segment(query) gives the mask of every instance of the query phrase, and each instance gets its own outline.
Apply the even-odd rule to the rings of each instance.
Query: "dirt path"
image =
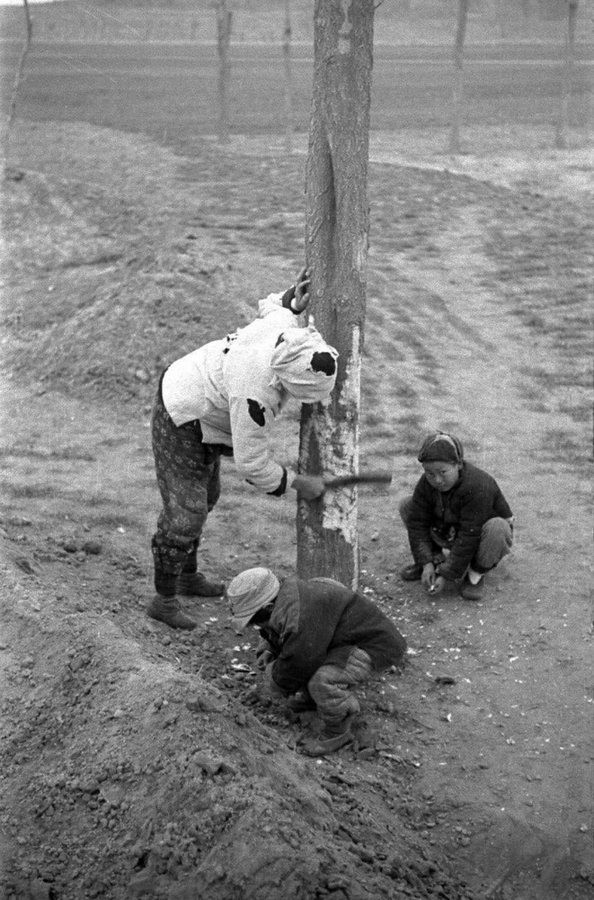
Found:
[[[420,395],[415,411],[424,420],[465,435],[469,456],[498,477],[517,515],[515,553],[488,580],[490,597],[475,607],[454,597],[431,603],[418,597],[429,618],[414,669],[455,676],[456,686],[437,690],[420,680],[411,708],[429,707],[439,753],[425,757],[419,784],[431,792],[438,783],[444,796],[462,809],[455,819],[464,836],[471,832],[467,860],[491,870],[493,888],[514,880],[539,859],[547,858],[537,885],[521,877],[514,896],[541,898],[546,890],[559,891],[559,874],[571,870],[573,856],[588,856],[592,848],[591,813],[592,783],[590,742],[582,723],[592,721],[589,532],[589,490],[569,459],[552,461],[547,451],[547,432],[551,427],[550,409],[536,409],[525,394],[531,370],[554,350],[550,339],[536,341],[522,329],[497,285],[495,266],[483,253],[485,210],[465,208],[463,223],[454,218],[442,228],[438,240],[439,255],[419,263],[396,258],[395,267],[410,288],[432,298],[434,305],[416,304],[409,329],[432,331],[431,348],[438,367],[438,390]],[[587,425],[557,412],[554,426],[586,447]],[[420,614],[410,616],[410,636],[415,648]],[[571,547],[567,542],[564,508],[571,506]],[[398,317],[381,324],[387,335],[398,332]],[[451,819],[439,837],[447,840]]]
[[[137,897],[226,899],[249,883],[256,900],[286,896],[358,898],[586,898],[594,880],[591,735],[592,709],[588,439],[587,320],[590,208],[556,185],[551,195],[515,183],[511,172],[488,181],[484,158],[480,176],[378,162],[372,183],[372,234],[362,450],[367,463],[395,466],[391,492],[360,492],[363,586],[406,632],[412,650],[404,673],[389,675],[369,689],[358,747],[319,763],[298,754],[299,735],[313,724],[254,701],[253,646],[236,642],[219,602],[192,605],[200,627],[190,635],[176,635],[143,615],[151,578],[148,546],[157,504],[147,426],[153,376],[166,355],[246,315],[244,280],[257,272],[257,292],[287,276],[302,229],[295,210],[301,183],[297,161],[241,155],[241,164],[208,151],[191,161],[135,138],[66,125],[16,145],[24,180],[7,184],[13,253],[4,286],[7,331],[3,388],[2,629],[0,645],[3,697],[0,846],[7,898]],[[468,605],[453,594],[432,601],[396,575],[409,558],[396,501],[415,484],[418,437],[435,425],[460,433],[469,456],[497,476],[517,516],[515,553],[490,577],[485,601]],[[294,563],[293,507],[255,497],[226,465],[224,496],[209,522],[203,546],[204,567],[229,578],[243,567],[273,561],[283,575]],[[282,455],[293,453],[297,424],[293,413],[278,438]],[[83,160],[93,153],[93,180]]]

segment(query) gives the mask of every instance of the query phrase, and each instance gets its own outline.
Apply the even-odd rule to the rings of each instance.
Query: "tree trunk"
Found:
[[[555,145],[556,149],[565,149],[567,145],[567,134],[569,115],[569,106],[571,94],[571,86],[575,55],[575,38],[578,0],[566,0],[567,10],[567,28],[565,38],[565,50],[560,100],[559,115],[556,132]]]
[[[230,67],[229,54],[232,19],[232,14],[227,7],[227,0],[217,0],[216,10],[217,20],[217,48],[219,60],[218,81],[218,138],[220,143],[228,143],[229,137],[228,91],[230,76]]]
[[[543,20],[553,21],[564,17],[564,13],[563,6],[564,0],[539,0],[540,15]]]
[[[493,0],[495,12],[496,21],[499,27],[500,36],[504,41],[508,36],[508,17],[509,11],[506,0]]]
[[[24,68],[26,58],[31,45],[33,30],[33,23],[30,13],[28,0],[23,0],[25,20],[25,40],[17,68],[9,108],[7,123],[7,128],[9,132],[13,122],[15,114],[19,88]]]
[[[283,37],[283,50],[285,81],[285,149],[288,154],[292,153],[293,147],[293,83],[291,57],[291,17],[290,0],[285,0],[285,23]]]
[[[458,0],[458,9],[457,26],[453,60],[454,68],[454,74],[452,98],[452,119],[450,132],[449,151],[455,154],[460,153],[460,126],[462,111],[464,91],[463,78],[463,69],[464,47],[468,14],[469,0]]]
[[[524,35],[528,37],[529,29],[529,22],[531,13],[530,6],[530,0],[522,0],[521,5],[522,14],[523,20],[523,27]]]
[[[375,0],[316,0],[314,16],[314,78],[307,167],[306,260],[311,270],[311,307],[317,328],[340,353],[336,386],[328,406],[309,405],[302,408],[299,463],[300,472],[328,475],[358,472],[360,377],[364,322],[369,222],[367,191],[371,78],[373,55],[373,23]],[[356,589],[359,573],[356,487],[329,492],[314,502],[299,501],[297,516],[297,570],[302,577],[331,576]]]

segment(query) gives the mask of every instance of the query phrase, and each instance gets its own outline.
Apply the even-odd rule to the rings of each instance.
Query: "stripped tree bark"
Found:
[[[230,75],[230,65],[229,54],[232,24],[232,13],[227,6],[227,0],[217,0],[216,5],[217,27],[217,49],[219,62],[218,75],[218,139],[221,144],[229,143],[229,128],[228,99]]]
[[[285,101],[285,149],[288,154],[292,153],[293,147],[293,135],[294,125],[293,121],[294,117],[293,112],[293,83],[291,53],[291,0],[285,0],[285,22],[283,36],[283,45]]]
[[[31,45],[33,30],[33,24],[29,8],[28,0],[23,0],[25,19],[26,35],[16,72],[11,97],[7,122],[7,130],[9,135],[14,119],[20,85],[27,55]]]
[[[314,14],[314,77],[306,181],[306,261],[311,270],[311,308],[317,328],[340,353],[336,386],[327,408],[320,404],[304,406],[301,413],[299,468],[304,473],[342,475],[358,471],[359,445],[360,373],[364,331],[369,223],[367,196],[371,78],[373,55],[373,24],[375,0],[316,0]],[[359,569],[356,487],[328,492],[314,502],[299,501],[297,516],[297,571],[302,577],[321,576],[332,577],[357,588]]]
[[[564,150],[567,146],[567,133],[569,121],[569,108],[571,93],[572,78],[575,60],[575,38],[578,7],[578,0],[564,0],[567,8],[563,73],[562,78],[559,111],[555,140],[555,148]]]
[[[461,152],[460,140],[460,130],[464,93],[463,72],[464,47],[468,15],[469,0],[458,0],[458,8],[457,25],[453,59],[454,67],[454,73],[452,97],[452,117],[449,142],[449,151],[455,155]]]

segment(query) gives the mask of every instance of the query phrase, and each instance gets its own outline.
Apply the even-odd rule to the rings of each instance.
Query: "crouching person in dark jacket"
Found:
[[[373,673],[402,662],[407,643],[392,621],[367,598],[328,578],[299,579],[293,576],[280,582],[270,569],[258,567],[243,571],[230,582],[226,590],[233,625],[239,634],[249,624],[258,628],[265,642],[261,658],[266,666],[266,679],[272,696],[288,698],[292,709],[316,709],[323,725],[319,737],[304,743],[304,750],[310,756],[321,756],[332,752],[353,741],[351,725],[361,706],[352,689],[367,681]]]
[[[424,439],[418,457],[424,471],[411,496],[400,503],[399,511],[407,530],[414,562],[399,573],[405,582],[420,579],[429,593],[439,593],[447,582],[458,584],[461,596],[467,600],[481,600],[483,596],[484,574],[497,566],[501,559],[510,552],[513,542],[513,513],[498,484],[492,476],[464,459],[462,444],[458,438],[443,432],[437,432]]]

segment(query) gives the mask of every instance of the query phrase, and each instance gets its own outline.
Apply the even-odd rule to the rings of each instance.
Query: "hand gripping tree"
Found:
[[[329,407],[318,404],[303,407],[300,430],[299,469],[303,472],[326,475],[350,474],[358,470],[361,353],[364,331],[369,221],[367,191],[371,78],[373,55],[373,21],[375,0],[316,0],[314,14],[314,77],[306,181],[306,260],[311,272],[311,310],[321,334],[340,352],[337,381]],[[356,487],[328,492],[316,501],[299,501],[297,516],[297,570],[302,577],[327,576],[356,587],[359,573]]]

